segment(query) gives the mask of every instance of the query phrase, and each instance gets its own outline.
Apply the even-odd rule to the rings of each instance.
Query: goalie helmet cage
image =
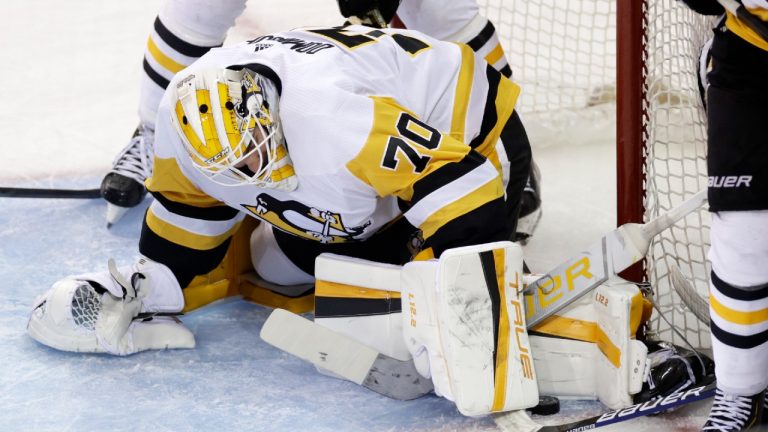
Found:
[[[575,137],[611,139],[616,141],[616,223],[644,222],[669,210],[706,186],[706,117],[701,98],[698,76],[700,51],[712,34],[713,19],[695,14],[677,0],[480,0],[481,13],[493,21],[514,72],[514,79],[524,88],[518,105],[535,148],[540,140],[567,143],[561,151],[578,151],[569,147]],[[676,264],[703,297],[707,297],[709,266],[706,258],[709,242],[709,215],[704,208],[691,214],[654,240],[645,261],[623,275],[626,279],[649,282],[655,291],[655,299],[669,321],[695,348],[711,348],[709,330],[690,313],[671,287],[669,267]],[[654,311],[649,330],[652,336],[678,344],[685,344]]]

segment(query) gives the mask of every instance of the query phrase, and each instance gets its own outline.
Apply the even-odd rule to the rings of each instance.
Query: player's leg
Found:
[[[764,404],[764,393],[768,383],[768,302],[768,179],[768,141],[763,125],[768,112],[768,89],[763,78],[768,71],[768,53],[749,44],[728,31],[717,31],[712,47],[712,70],[709,75],[707,99],[709,137],[708,142],[709,201],[713,217],[710,235],[712,244],[709,255],[712,265],[710,288],[710,305],[712,342],[719,391],[704,430],[742,430],[757,423]]]
[[[448,2],[440,0],[403,0],[397,11],[397,16],[407,28],[420,31],[438,39],[466,43],[472,47],[474,51],[484,58],[488,63],[508,77],[512,76],[512,71],[501,47],[495,28],[489,20],[479,14],[479,8],[476,0],[457,0]]]
[[[139,109],[139,125],[127,145],[115,158],[112,170],[104,177],[101,187],[102,196],[108,203],[107,220],[109,224],[116,222],[128,208],[138,205],[147,192],[142,182],[151,175],[152,169],[154,124],[160,99],[171,78],[179,71],[196,60],[213,47],[220,46],[235,19],[245,9],[245,0],[167,0],[155,20],[146,45],[143,63]]]

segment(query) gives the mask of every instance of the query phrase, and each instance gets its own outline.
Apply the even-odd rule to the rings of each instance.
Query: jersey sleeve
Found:
[[[503,240],[509,231],[510,221],[498,215],[505,215],[504,190],[501,172],[492,162],[470,146],[447,134],[441,132],[422,121],[413,113],[393,99],[385,97],[373,97],[373,125],[365,145],[357,156],[347,163],[347,167],[353,175],[373,188],[379,196],[395,196],[408,205],[404,215],[411,224],[420,229],[425,242],[423,248],[428,249],[437,257],[446,248]]]
[[[169,267],[176,277],[182,287],[186,287],[195,276],[207,274],[221,263],[229,246],[231,237],[238,229],[244,217],[242,213],[211,197],[198,188],[182,171],[169,145],[174,138],[170,125],[158,124],[153,174],[147,181],[146,186],[154,198],[144,217],[139,246],[140,253]]]

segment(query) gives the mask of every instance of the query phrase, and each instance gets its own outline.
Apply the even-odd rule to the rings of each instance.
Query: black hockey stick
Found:
[[[64,189],[42,188],[1,187],[0,188],[0,198],[52,198],[56,199],[60,198],[73,199],[92,199],[101,197],[100,189]]]
[[[768,43],[768,25],[751,13],[740,3],[735,0],[717,0],[725,9],[735,15],[747,25],[751,29],[757,33],[764,40]]]
[[[611,411],[584,419],[555,425],[538,425],[525,414],[524,418],[520,412],[507,413],[494,416],[494,421],[504,431],[526,430],[533,432],[573,432],[589,430],[646,416],[659,413],[695,402],[713,397],[716,390],[716,382],[696,387],[686,390],[679,391],[662,398],[635,404],[623,409]]]

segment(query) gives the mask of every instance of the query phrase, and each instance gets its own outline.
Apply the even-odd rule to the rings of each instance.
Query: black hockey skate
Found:
[[[764,393],[764,399],[762,416],[760,424],[766,430],[768,430],[768,389],[766,389]]]
[[[147,192],[143,182],[152,174],[153,142],[154,132],[141,124],[136,130],[127,146],[123,148],[113,162],[113,168],[104,178],[101,185],[101,195],[108,202],[107,215],[108,228],[122,217],[129,208],[137,206],[143,199]]]
[[[671,394],[682,391],[696,386],[707,385],[715,381],[714,368],[714,363],[711,358],[702,353],[661,341],[644,341],[648,348],[648,358],[650,369],[646,374],[641,390],[633,397],[635,404],[666,397]]]
[[[512,240],[520,243],[524,245],[533,234],[541,218],[540,172],[538,166],[531,160],[531,170],[522,195],[520,210],[516,232]]]
[[[765,400],[765,390],[753,396],[743,396],[729,395],[718,388],[716,391],[715,399],[707,421],[701,431],[710,431],[725,432],[751,430],[762,430],[759,425],[763,415]]]

